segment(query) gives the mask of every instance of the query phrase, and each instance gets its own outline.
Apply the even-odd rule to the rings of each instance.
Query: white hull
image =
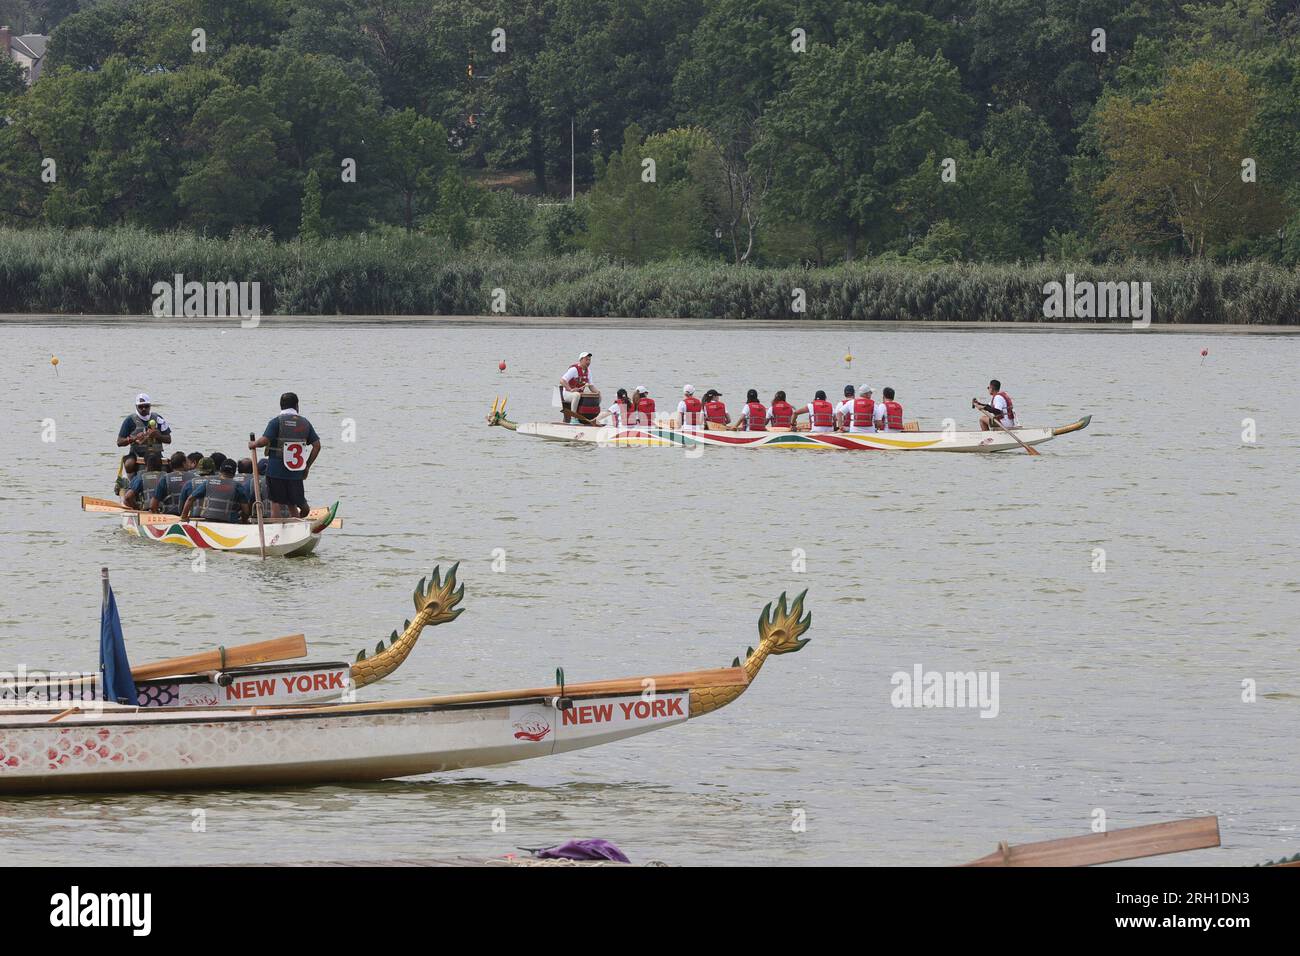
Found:
[[[864,451],[919,451],[984,453],[1019,449],[1022,445],[1039,445],[1059,435],[1086,427],[1090,417],[1063,428],[1016,428],[1013,436],[1005,431],[911,431],[879,433],[740,431],[687,431],[665,426],[634,426],[621,428],[597,426],[566,425],[559,423],[521,423],[513,427],[521,434],[556,441],[587,443],[607,446],[780,448],[795,449]]]
[[[689,691],[658,693],[653,706],[639,695],[578,698],[567,711],[557,709],[554,699],[526,698],[458,706],[425,700],[382,704],[236,710],[150,709],[105,705],[98,713],[74,713],[50,723],[61,707],[0,711],[0,792],[38,792],[305,783],[335,781],[370,781],[504,763],[591,747],[683,722],[689,716]]]
[[[122,517],[122,529],[144,540],[196,549],[206,549],[259,556],[261,549],[258,524],[232,524],[197,520],[185,521],[169,516],[142,515],[136,512],[127,512]],[[314,523],[309,519],[284,522],[269,522],[264,524],[266,555],[281,557],[309,555],[318,545],[321,534],[313,530]]]

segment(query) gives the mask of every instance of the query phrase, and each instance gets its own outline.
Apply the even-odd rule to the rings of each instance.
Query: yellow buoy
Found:
[[[853,357],[851,353],[846,353],[844,359],[846,363],[851,365],[852,361],[853,361]]]
[[[58,371],[59,359],[55,356],[51,355],[50,363],[55,371],[57,377]]]

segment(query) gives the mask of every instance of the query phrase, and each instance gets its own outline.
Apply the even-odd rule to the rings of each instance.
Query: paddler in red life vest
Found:
[[[873,433],[877,430],[875,422],[878,407],[883,417],[883,404],[876,403],[873,398],[874,390],[869,386],[864,384],[858,387],[856,396],[852,399],[846,400],[846,404],[850,406],[850,412],[846,416],[847,431],[858,434]]]
[[[632,408],[632,404],[626,389],[620,388],[617,392],[615,401],[597,417],[596,422],[616,428],[621,428],[627,425]]]
[[[789,429],[793,426],[794,410],[786,398],[786,393],[782,390],[778,390],[775,394],[769,410],[768,423],[774,429]]]
[[[695,390],[693,385],[688,384],[683,387],[683,397],[678,406],[677,412],[681,430],[693,432],[701,430],[705,421],[703,404],[694,394]]]
[[[759,401],[757,390],[752,388],[747,391],[746,401],[735,424],[730,426],[731,430],[757,431],[758,432],[765,431],[769,413],[767,408]]]
[[[592,359],[592,353],[583,351],[576,363],[570,366],[561,377],[560,381],[563,417],[565,423],[576,417],[579,398],[585,392],[593,389],[589,370]]]
[[[706,426],[715,425],[721,428],[725,428],[732,422],[724,403],[720,399],[723,394],[714,389],[710,389],[704,394],[703,402]]]
[[[1013,403],[1011,397],[1003,390],[999,380],[995,379],[990,381],[987,389],[992,403],[984,404],[973,398],[972,406],[984,410],[980,420],[981,430],[992,430],[994,419],[1008,429],[1017,427]]]
[[[836,429],[845,432],[849,431],[852,423],[852,404],[856,396],[854,387],[848,384],[844,388],[844,398],[835,408]]]
[[[902,405],[895,400],[895,393],[892,387],[886,387],[883,391],[883,402],[877,403],[874,413],[874,419],[878,431],[900,431],[904,430]]]
[[[808,414],[810,419],[810,431],[816,433],[834,432],[835,428],[835,408],[827,398],[824,390],[817,390],[813,401],[795,410],[792,416],[792,428],[801,415]]]
[[[649,397],[648,389],[644,386],[638,386],[633,393],[633,406],[629,418],[630,424],[645,426],[653,425],[656,408],[654,400]]]

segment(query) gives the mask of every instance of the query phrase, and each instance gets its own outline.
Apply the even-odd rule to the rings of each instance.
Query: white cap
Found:
[[[690,395],[694,393],[695,390],[693,385],[689,384],[683,386],[683,390],[684,394]]]
[[[639,393],[648,394],[648,389],[644,385],[636,387],[635,391]]]
[[[142,392],[137,395],[136,401],[136,405],[151,404],[150,398],[148,394]]]
[[[873,389],[869,386],[864,384],[858,387],[858,395],[873,394]]]
[[[583,351],[579,356],[579,361],[585,358],[592,357],[592,353],[587,351]]]

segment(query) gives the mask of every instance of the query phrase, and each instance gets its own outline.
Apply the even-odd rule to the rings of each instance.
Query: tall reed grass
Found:
[[[152,285],[181,273],[187,281],[260,281],[262,310],[265,314],[446,315],[491,314],[494,289],[504,289],[508,315],[970,322],[1043,322],[1044,285],[1073,272],[1078,280],[1152,282],[1153,323],[1300,324],[1300,271],[1258,263],[1225,266],[1201,262],[1130,261],[1102,266],[1080,263],[922,265],[896,261],[843,264],[823,269],[739,267],[694,261],[666,261],[634,267],[582,254],[540,259],[455,253],[437,239],[391,232],[308,243],[280,242],[259,235],[216,239],[185,233],[155,234],[133,229],[69,231],[45,228],[24,230],[0,229],[0,312],[70,314],[149,314],[153,304]],[[795,289],[804,289],[806,312],[792,311]]]

